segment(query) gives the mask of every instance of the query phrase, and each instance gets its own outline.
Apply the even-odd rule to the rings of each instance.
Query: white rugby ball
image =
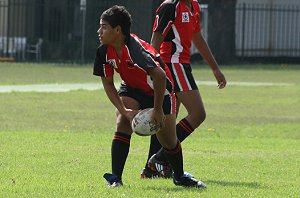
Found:
[[[153,113],[153,108],[148,108],[140,111],[136,114],[131,123],[132,129],[135,133],[141,136],[147,136],[155,134],[159,129],[158,125],[156,123],[150,122],[152,111]]]

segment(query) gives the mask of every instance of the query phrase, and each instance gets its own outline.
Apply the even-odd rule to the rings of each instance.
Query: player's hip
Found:
[[[130,87],[125,84],[121,84],[120,88],[118,92],[119,96],[122,97],[129,97],[135,99],[140,105],[140,109],[153,108],[154,104],[154,96],[146,93],[140,90]],[[163,100],[163,104],[162,109],[163,107],[164,114],[169,115],[167,114],[172,114],[176,112],[176,100],[175,93],[173,92],[169,92],[169,93],[165,95]]]
[[[198,90],[194,77],[193,77],[191,65],[188,63],[166,63],[166,64],[169,68],[171,72],[174,83],[174,91],[177,92],[183,91]]]

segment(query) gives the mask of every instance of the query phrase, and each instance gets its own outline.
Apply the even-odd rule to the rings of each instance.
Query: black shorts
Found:
[[[140,105],[140,109],[153,108],[154,104],[154,96],[146,94],[143,92],[139,90],[129,87],[122,83],[118,92],[119,96],[126,96],[135,99]],[[165,95],[163,103],[163,111],[165,115],[171,114],[176,112],[176,98],[174,92],[171,93],[167,95]]]
[[[174,91],[177,92],[194,90],[198,90],[196,83],[192,74],[192,69],[190,65],[191,64],[173,63],[166,63],[166,64],[169,68],[171,72],[174,83]]]

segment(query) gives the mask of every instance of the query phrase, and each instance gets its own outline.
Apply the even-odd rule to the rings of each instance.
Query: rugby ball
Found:
[[[132,129],[135,133],[141,136],[147,136],[155,134],[159,129],[158,125],[156,123],[150,122],[151,117],[153,110],[153,108],[148,108],[140,111],[136,114],[131,123]]]

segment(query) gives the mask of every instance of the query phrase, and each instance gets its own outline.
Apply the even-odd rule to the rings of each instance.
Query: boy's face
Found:
[[[98,33],[99,41],[103,44],[111,44],[115,42],[119,32],[117,27],[113,28],[107,21],[101,19],[100,22],[100,26],[97,32]]]

